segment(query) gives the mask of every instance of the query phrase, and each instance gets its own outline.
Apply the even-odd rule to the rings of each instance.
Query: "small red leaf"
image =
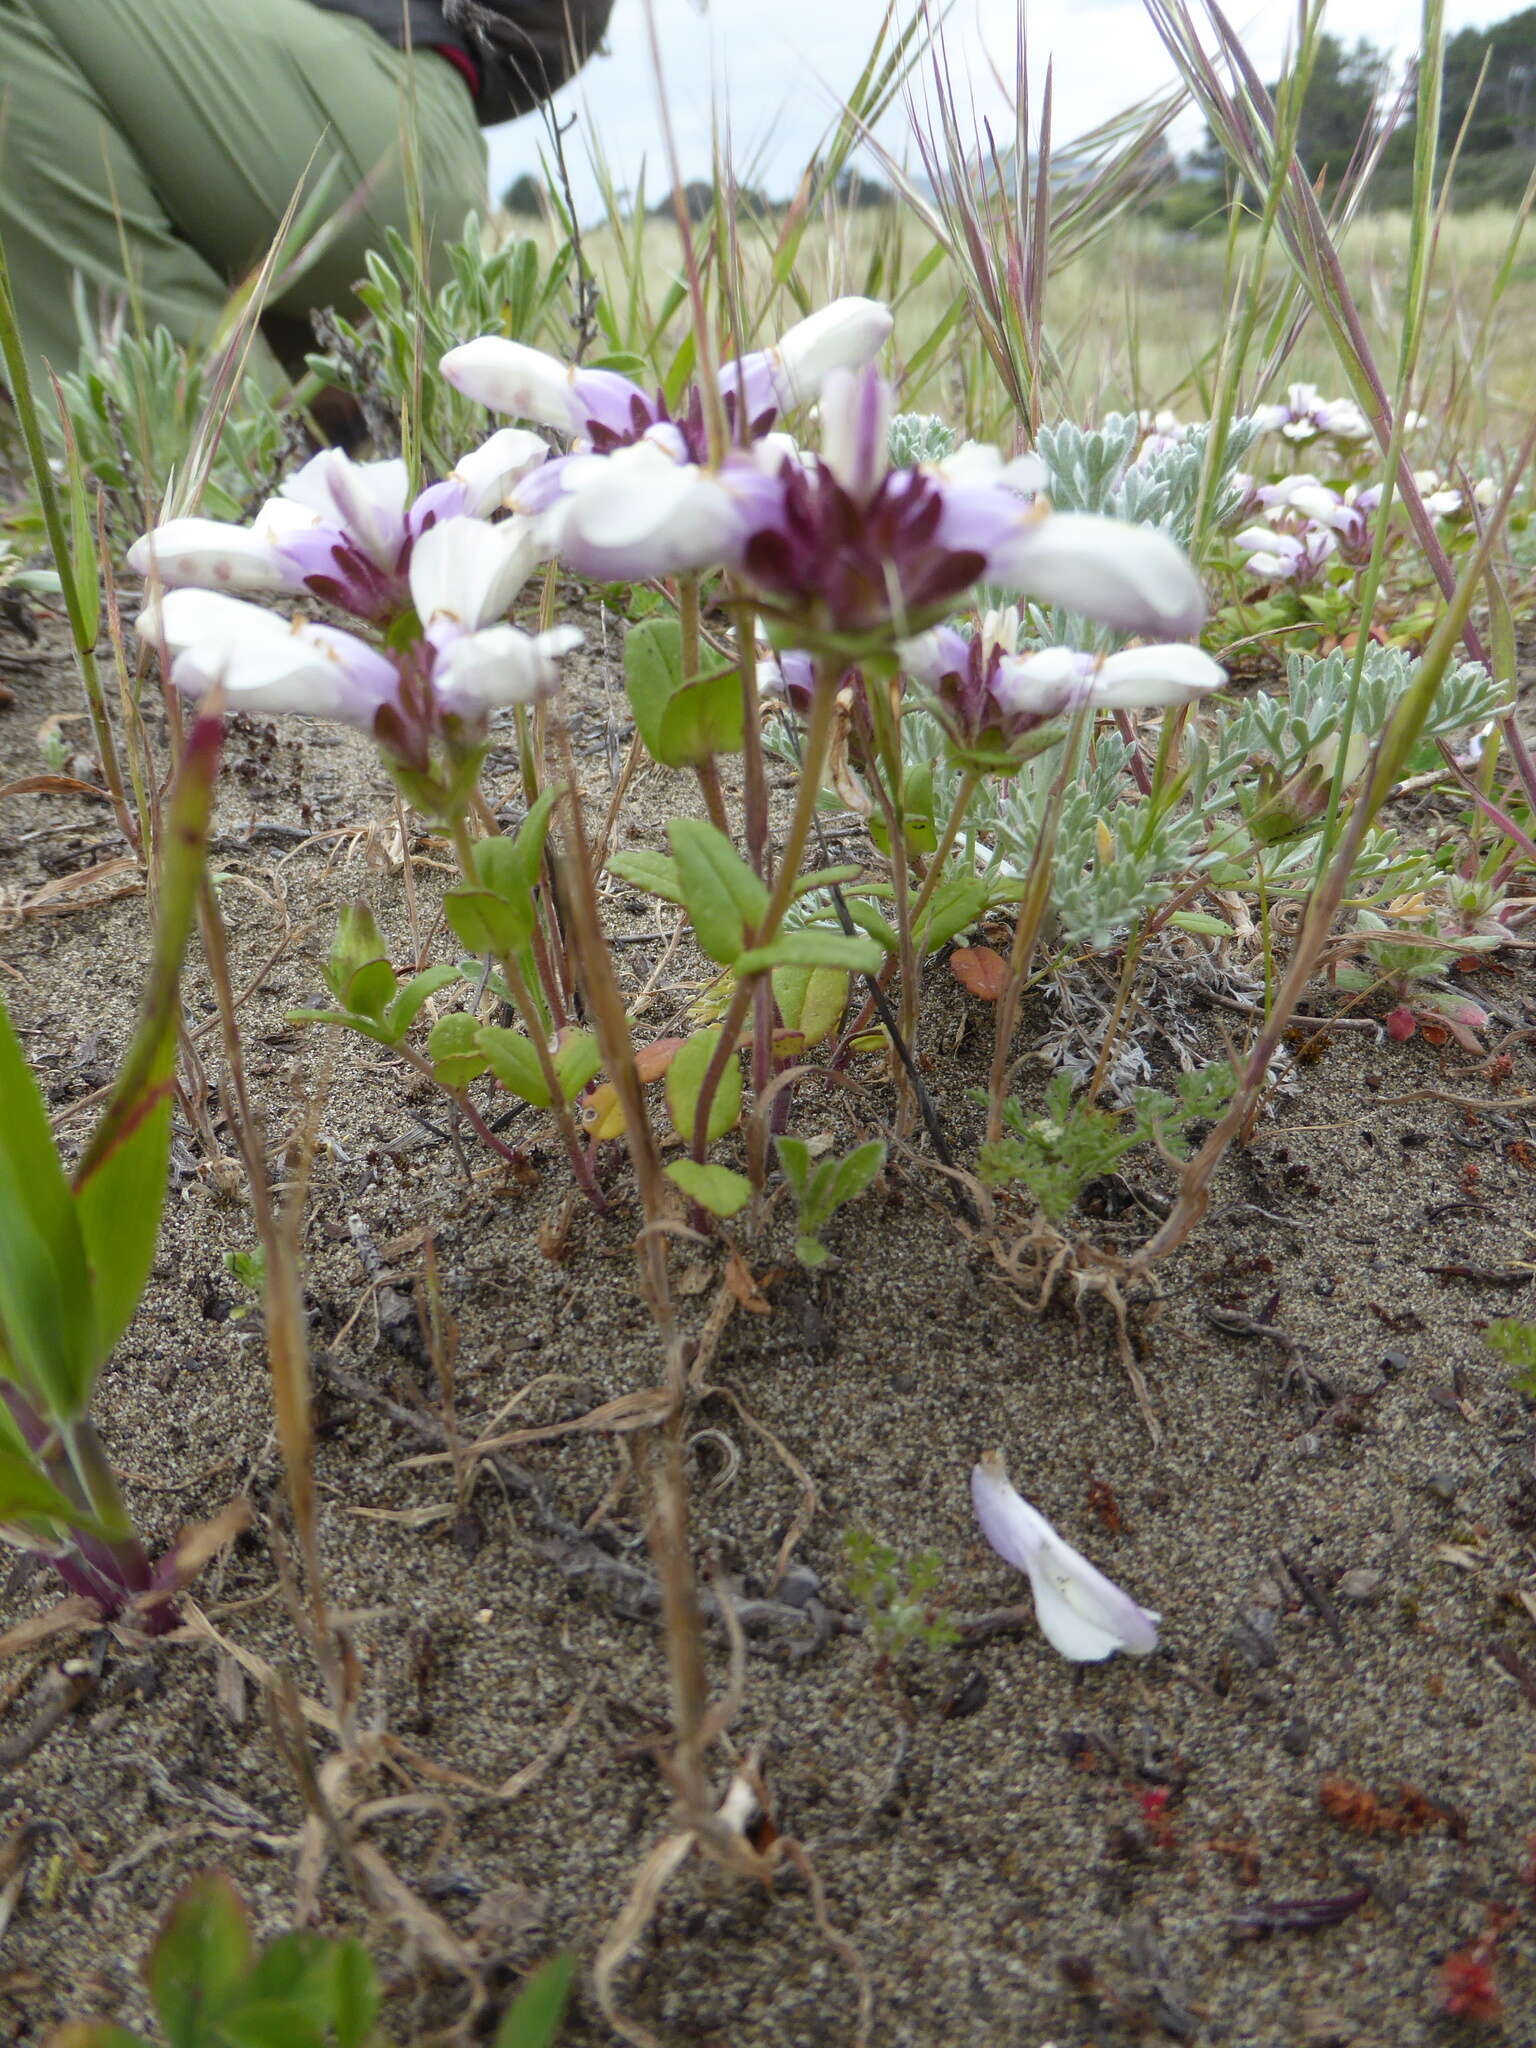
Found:
[[[983,1001],[994,1002],[1000,999],[1008,980],[1008,964],[1002,956],[988,947],[973,945],[952,951],[949,960],[950,972],[971,993]]]

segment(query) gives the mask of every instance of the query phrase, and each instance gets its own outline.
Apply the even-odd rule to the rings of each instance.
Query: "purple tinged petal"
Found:
[[[410,477],[402,459],[355,464],[342,450],[333,448],[324,450],[283,483],[280,496],[317,514],[324,523],[334,527],[380,570],[387,573],[395,568],[407,535],[406,520]]]
[[[889,468],[888,443],[891,412],[891,387],[871,368],[858,373],[839,367],[826,376],[820,407],[822,461],[842,487],[860,506],[869,502]]]
[[[1009,1563],[1029,1576],[1041,1631],[1061,1654],[1074,1661],[1101,1661],[1117,1651],[1146,1656],[1157,1648],[1159,1615],[1143,1608],[1061,1538],[1045,1517],[1020,1496],[1009,1482],[1001,1454],[988,1452],[972,1471],[971,1486],[974,1510],[986,1541]]]
[[[902,644],[898,651],[906,673],[928,690],[935,690],[947,675],[965,675],[969,667],[971,644],[956,628],[941,626]]]
[[[234,709],[300,713],[333,718],[368,727],[381,704],[394,700],[400,680],[393,664],[354,635],[302,619],[291,621],[240,600],[200,590],[172,591],[146,608],[135,624],[141,637],[173,654],[172,683],[185,694],[198,698],[218,685]]]

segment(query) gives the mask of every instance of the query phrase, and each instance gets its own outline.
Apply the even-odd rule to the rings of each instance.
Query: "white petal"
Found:
[[[1226,684],[1226,673],[1217,661],[1192,644],[1179,643],[1130,648],[1107,658],[1099,669],[1093,685],[1093,701],[1108,708],[1136,709],[1184,702]]]
[[[264,608],[221,593],[194,588],[172,590],[146,605],[134,622],[139,637],[155,645],[163,644],[174,654],[199,639],[218,636],[280,642],[287,640],[290,629],[288,620]]]
[[[497,625],[454,641],[438,658],[433,677],[443,709],[461,716],[470,716],[494,707],[529,702],[550,694],[558,682],[557,659],[582,641],[580,630],[565,626],[534,637],[511,625]]]
[[[1143,1656],[1157,1648],[1157,1624],[1162,1617],[1140,1606],[1061,1538],[1044,1516],[1023,1499],[1009,1483],[1001,1454],[991,1451],[973,1469],[971,1483],[974,1508],[984,1536],[1001,1557],[1029,1576],[1042,1632],[1060,1653],[1075,1661],[1099,1661],[1119,1650]]]
[[[415,543],[410,562],[410,586],[414,607],[426,633],[435,640],[454,633],[473,633],[505,613],[539,558],[533,521],[517,517],[492,525],[479,518],[457,517],[435,523]]]
[[[135,574],[147,580],[157,577],[166,588],[190,585],[229,590],[283,591],[293,587],[286,565],[270,540],[251,528],[199,517],[173,519],[139,538],[128,551],[127,564]]]
[[[405,514],[410,492],[409,471],[401,458],[355,464],[341,449],[327,448],[281,485],[280,495],[319,514],[321,523],[341,528],[378,567],[391,571],[397,562],[404,537]]]
[[[787,331],[770,354],[775,359],[785,404],[795,406],[817,397],[828,375],[835,369],[859,369],[872,362],[893,330],[893,316],[883,303],[851,295],[834,301]]]
[[[510,487],[545,462],[549,452],[546,442],[529,430],[509,427],[500,430],[459,460],[451,475],[466,487],[465,511],[479,517],[502,507]]]
[[[1178,637],[1196,634],[1207,616],[1204,594],[1190,562],[1172,540],[1154,528],[1091,515],[1067,513],[1041,518],[1014,535],[989,565],[989,572],[1042,602],[1080,612],[1122,631]]]
[[[557,358],[518,342],[486,335],[451,350],[440,360],[441,373],[455,389],[498,412],[535,421],[565,433],[583,426],[574,397],[571,368]]]

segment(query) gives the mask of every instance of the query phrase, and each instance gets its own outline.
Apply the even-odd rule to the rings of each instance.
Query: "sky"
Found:
[[[653,0],[671,112],[684,178],[709,175],[714,110],[729,121],[735,164],[756,166],[748,180],[777,198],[787,195],[863,65],[885,8],[877,0]],[[956,76],[968,76],[979,114],[997,116],[1006,106],[991,70],[1012,78],[1018,17],[1025,15],[1032,77],[1054,60],[1055,136],[1062,143],[1173,80],[1174,72],[1140,0],[956,0],[946,33]],[[566,148],[582,213],[598,211],[583,135],[598,137],[618,186],[633,189],[644,163],[648,192],[660,195],[665,161],[644,0],[616,0],[606,50],[554,103],[563,120],[576,117]],[[1417,0],[1331,0],[1327,26],[1347,42],[1363,37],[1406,56],[1415,47],[1421,10]],[[1274,76],[1295,18],[1295,0],[1226,0],[1265,76]],[[498,196],[522,171],[537,171],[543,124],[536,115],[489,131],[492,190]],[[1488,25],[1516,11],[1520,1],[1445,0],[1446,30]],[[899,108],[881,130],[882,141],[899,157],[905,152],[909,117]],[[1194,146],[1202,130],[1198,118],[1189,114],[1173,136],[1175,148]]]

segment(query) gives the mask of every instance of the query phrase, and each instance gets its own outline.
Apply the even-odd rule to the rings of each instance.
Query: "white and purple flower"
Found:
[[[1001,1453],[987,1452],[972,1471],[971,1487],[974,1509],[984,1537],[1005,1561],[1029,1576],[1040,1628],[1052,1646],[1071,1661],[1102,1661],[1118,1651],[1145,1657],[1157,1648],[1159,1615],[1142,1607],[1067,1543],[1040,1512],[1022,1498],[1010,1483]]]

